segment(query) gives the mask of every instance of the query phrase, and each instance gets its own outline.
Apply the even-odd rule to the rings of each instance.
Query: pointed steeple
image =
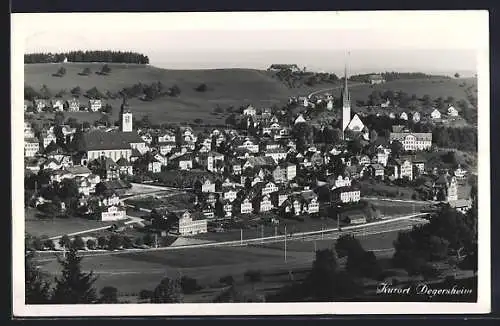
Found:
[[[346,59],[344,73],[344,86],[342,96],[343,103],[343,107],[350,107],[350,94],[348,88],[348,82],[347,65],[348,57],[350,53],[348,52],[346,55]]]

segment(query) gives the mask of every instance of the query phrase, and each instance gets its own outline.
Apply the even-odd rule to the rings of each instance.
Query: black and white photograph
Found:
[[[488,11],[443,11],[152,13],[42,13],[12,14],[12,56],[13,308],[17,316],[294,315],[300,314],[483,313],[490,312],[490,215],[489,54]]]

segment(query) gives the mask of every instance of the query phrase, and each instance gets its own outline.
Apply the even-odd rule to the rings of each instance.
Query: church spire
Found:
[[[350,106],[350,96],[348,88],[348,80],[347,67],[348,57],[350,54],[350,52],[347,52],[346,57],[345,65],[344,70],[344,85],[342,97],[343,101],[343,107]]]

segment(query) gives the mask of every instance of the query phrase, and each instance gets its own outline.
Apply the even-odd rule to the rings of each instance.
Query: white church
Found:
[[[348,87],[347,64],[345,68],[344,79],[344,86],[342,94],[342,101],[343,105],[342,110],[342,131],[343,139],[345,140],[349,137],[346,137],[346,132],[350,131],[357,132],[361,132],[364,140],[369,140],[369,132],[367,127],[363,123],[358,114],[351,115],[351,99]]]

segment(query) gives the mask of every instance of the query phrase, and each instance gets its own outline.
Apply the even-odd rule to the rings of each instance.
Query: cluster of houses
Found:
[[[80,205],[90,211],[100,207],[100,220],[112,220],[125,218],[125,211],[119,200],[118,192],[127,186],[121,181],[127,176],[144,173],[158,173],[165,169],[188,171],[194,169],[207,171],[212,175],[196,181],[193,185],[196,194],[195,211],[185,211],[173,212],[159,208],[153,212],[161,225],[165,225],[182,235],[206,232],[208,220],[216,218],[230,218],[236,215],[259,214],[270,212],[292,216],[320,214],[320,200],[316,191],[320,186],[328,187],[330,204],[347,205],[361,201],[361,193],[353,181],[364,178],[397,180],[401,179],[414,180],[417,175],[428,174],[433,176],[429,187],[434,199],[457,203],[457,180],[465,177],[466,171],[459,167],[454,175],[442,174],[426,169],[425,160],[414,154],[429,149],[432,144],[432,133],[414,133],[400,126],[394,126],[388,140],[381,139],[370,143],[368,137],[362,137],[367,150],[360,154],[355,155],[349,152],[343,141],[336,145],[309,144],[304,151],[298,151],[295,140],[291,135],[289,122],[281,121],[272,109],[257,110],[250,105],[242,111],[242,117],[257,130],[258,136],[250,136],[243,131],[232,129],[215,129],[197,134],[189,125],[170,130],[162,129],[134,130],[132,123],[132,113],[126,101],[121,106],[119,128],[83,130],[79,132],[67,126],[62,127],[66,143],[76,144],[70,153],[57,144],[54,128],[42,131],[36,138],[30,124],[25,122],[25,169],[33,173],[46,169],[49,173],[51,182],[69,178],[77,181]],[[346,130],[359,132],[366,136],[368,131],[358,115],[351,116],[350,97],[346,84],[343,96],[343,111],[342,130],[344,140]],[[400,141],[404,151],[414,153],[406,156],[392,156],[390,143]],[[292,123],[308,123],[300,114]],[[99,183],[105,190],[96,195],[96,188]],[[311,174],[315,175],[314,179],[307,179]]]
[[[60,98],[48,99],[35,99],[32,101],[24,100],[24,112],[30,111],[30,110],[37,113],[47,111],[49,110],[55,112],[75,112],[82,111],[97,112],[101,111],[103,107],[103,103],[101,99],[87,99],[89,101],[81,102],[78,98],[74,97],[66,100]]]

